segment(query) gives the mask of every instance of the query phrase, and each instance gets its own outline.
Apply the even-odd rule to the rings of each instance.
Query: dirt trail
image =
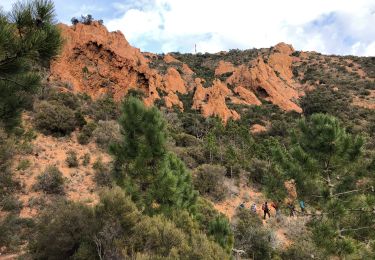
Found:
[[[257,213],[260,218],[263,218],[262,204],[266,201],[271,205],[271,201],[266,199],[264,195],[260,191],[253,187],[248,186],[242,182],[239,187],[238,194],[232,194],[226,199],[221,202],[214,204],[215,209],[224,214],[231,220],[233,219],[239,206],[243,202],[245,202],[245,209],[250,210],[252,203],[256,203],[257,209]],[[275,246],[281,248],[286,248],[290,246],[293,242],[290,238],[289,226],[300,222],[298,218],[283,216],[278,222],[275,217],[276,212],[271,206],[270,208],[271,219],[268,218],[265,220],[262,219],[263,225],[273,231],[275,240]]]

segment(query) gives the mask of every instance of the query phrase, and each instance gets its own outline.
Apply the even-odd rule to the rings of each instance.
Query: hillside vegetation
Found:
[[[290,45],[282,44],[267,49],[235,50],[213,54],[148,54],[131,47],[119,33],[109,33],[102,24],[91,17],[72,20],[74,26],[55,25],[52,1],[36,1],[16,4],[10,14],[0,13],[0,253],[26,259],[232,259],[237,256],[246,259],[375,259],[375,101],[375,59],[371,57],[333,56],[295,51]],[[271,218],[263,219],[262,205],[267,200],[270,206]],[[73,42],[80,27],[83,43]],[[272,201],[280,206],[280,216],[271,207]],[[92,42],[87,38],[93,30],[98,32]],[[304,213],[298,205],[303,200],[307,208]],[[296,207],[295,216],[290,216],[290,208]],[[255,213],[249,209],[254,202],[257,206]],[[66,70],[66,61],[73,65]]]

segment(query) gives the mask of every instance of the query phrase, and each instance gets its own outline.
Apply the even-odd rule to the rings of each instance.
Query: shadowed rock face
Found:
[[[192,108],[200,111],[204,117],[219,116],[225,122],[229,119],[239,119],[240,115],[233,109],[227,107],[227,100],[234,104],[247,105],[261,105],[263,100],[271,102],[283,109],[301,112],[301,108],[293,101],[303,93],[299,84],[293,80],[293,76],[291,68],[293,60],[293,48],[289,45],[281,43],[272,48],[267,61],[261,56],[249,62],[235,66],[229,62],[221,60],[216,64],[215,75],[212,85],[206,88],[202,86],[202,79],[198,78],[193,69],[169,54],[160,59],[166,67],[163,71],[151,68],[151,61],[161,56],[150,53],[143,53],[129,44],[121,32],[108,32],[106,27],[94,21],[91,25],[78,24],[74,26],[59,25],[65,42],[60,56],[51,63],[49,80],[52,84],[69,89],[75,92],[84,92],[96,99],[106,93],[113,95],[116,100],[120,100],[132,88],[141,89],[145,94],[144,103],[151,106],[155,100],[162,98],[166,107],[171,108],[175,106],[183,111],[184,107],[178,96],[189,94],[193,97]],[[217,79],[224,74],[231,74],[227,79]]]

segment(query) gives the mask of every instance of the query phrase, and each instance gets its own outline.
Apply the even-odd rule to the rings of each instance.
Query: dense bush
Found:
[[[160,215],[151,217],[142,215],[130,198],[118,187],[111,190],[104,190],[100,195],[100,202],[93,208],[71,202],[60,202],[48,208],[38,217],[34,231],[34,235],[29,244],[30,253],[34,259],[124,259],[128,258],[133,259],[137,256],[147,256],[147,259],[160,259],[164,257],[177,259],[181,258],[188,259],[229,259],[229,257],[220,246],[207,238],[204,234],[196,233],[191,235],[176,227],[174,223]]]
[[[99,186],[111,186],[113,180],[112,179],[112,178],[109,167],[103,163],[101,159],[96,160],[93,165],[94,175],[94,179],[95,183]]]
[[[215,200],[223,200],[228,192],[224,184],[224,178],[226,171],[225,167],[217,165],[203,164],[194,170],[193,175],[193,181],[195,188],[199,191],[201,195],[209,196]]]
[[[99,121],[97,126],[95,130],[93,132],[93,137],[97,145],[101,148],[107,150],[112,143],[118,142],[121,138],[120,129],[119,124],[115,121]]]
[[[75,151],[71,150],[67,152],[66,161],[67,164],[69,168],[73,168],[78,167],[79,163],[78,161],[77,154]]]
[[[257,215],[254,214],[247,210],[240,210],[237,214],[236,218],[237,218],[234,228],[235,244],[235,248],[239,248],[245,251],[244,257],[255,257],[255,259],[271,259],[273,252],[270,241],[271,241],[271,233],[264,228],[262,222]]]
[[[93,135],[93,133],[97,126],[98,125],[93,122],[90,122],[83,126],[83,127],[77,136],[77,139],[80,144],[84,145],[89,143]]]
[[[35,105],[35,113],[34,122],[36,127],[42,132],[46,134],[61,135],[66,135],[71,133],[76,127],[77,123],[75,113],[73,110],[57,102],[41,101]]]
[[[104,96],[104,97],[97,100],[91,105],[91,111],[93,118],[97,121],[101,120],[104,121],[113,120],[117,120],[120,114],[120,109],[118,103],[115,102],[112,97],[108,96]]]
[[[51,194],[63,194],[64,192],[64,178],[59,170],[56,166],[48,166],[43,173],[42,173],[38,176],[37,177],[37,181],[34,187],[36,190],[40,190],[46,193]]]
[[[33,225],[33,221],[30,219],[23,219],[18,217],[17,214],[9,214],[0,217],[0,241],[1,249],[2,253],[10,253],[20,249],[18,248],[23,245],[26,239],[30,237],[30,229]]]

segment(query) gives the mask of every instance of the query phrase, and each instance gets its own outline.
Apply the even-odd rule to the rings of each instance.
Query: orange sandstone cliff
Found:
[[[94,22],[90,25],[78,24],[73,26],[59,25],[65,42],[60,56],[51,63],[49,81],[56,86],[63,87],[75,92],[83,92],[95,98],[105,94],[113,95],[116,100],[120,100],[132,88],[139,89],[145,93],[144,103],[151,106],[157,99],[164,99],[164,106],[168,108],[176,107],[180,110],[184,110],[184,105],[178,96],[190,94],[193,99],[191,108],[199,111],[204,116],[219,116],[225,122],[229,119],[238,120],[240,116],[237,111],[228,107],[228,102],[240,105],[262,105],[262,100],[270,102],[285,110],[293,110],[301,113],[301,109],[295,101],[303,94],[301,86],[293,80],[292,67],[293,59],[292,54],[294,50],[290,45],[282,43],[275,46],[267,57],[261,56],[249,62],[235,66],[231,62],[220,60],[216,65],[214,72],[215,78],[209,87],[201,85],[204,80],[196,76],[193,68],[175,58],[172,53],[161,56],[150,53],[143,53],[129,44],[121,32],[109,32],[104,25]],[[150,63],[154,60],[158,60],[164,64],[165,70],[153,69]],[[224,80],[219,77],[224,74],[231,75]]]

